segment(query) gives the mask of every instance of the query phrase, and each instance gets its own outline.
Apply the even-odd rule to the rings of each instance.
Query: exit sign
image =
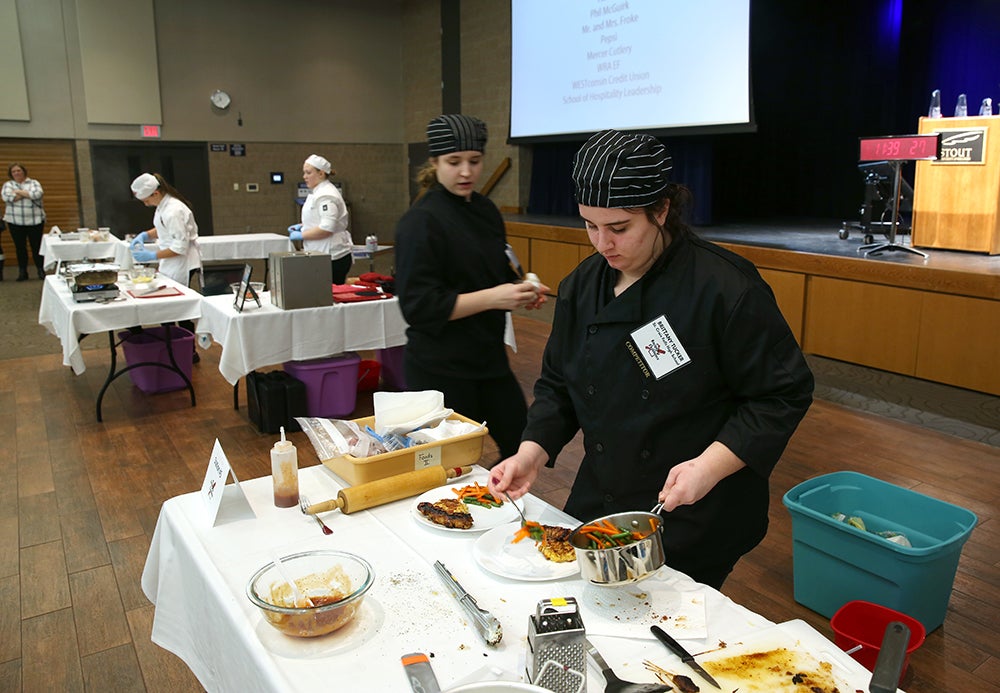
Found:
[[[141,125],[141,136],[144,138],[160,138],[161,136],[160,125]]]

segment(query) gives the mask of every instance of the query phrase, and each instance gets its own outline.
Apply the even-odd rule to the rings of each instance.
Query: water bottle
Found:
[[[959,95],[955,109],[954,116],[957,117],[968,117],[967,98],[965,93]]]
[[[366,252],[370,254],[374,254],[378,248],[378,241],[376,235],[368,235],[366,238]]]
[[[992,110],[992,101],[990,97],[987,97],[982,100],[982,102],[979,113],[980,116],[989,116],[993,115]]]
[[[938,118],[942,117],[941,104],[941,95],[940,90],[936,89],[932,91],[928,117],[933,118]]]

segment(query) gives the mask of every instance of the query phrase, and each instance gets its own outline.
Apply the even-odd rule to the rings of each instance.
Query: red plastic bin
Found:
[[[169,365],[170,361],[165,340],[166,329],[161,326],[148,328],[136,333],[121,332],[117,335],[121,341],[126,363],[130,366],[137,363],[158,363]],[[128,370],[128,374],[134,385],[147,394],[162,393],[186,388],[187,384],[181,376],[171,370],[157,366],[142,366]],[[194,334],[188,330],[173,325],[170,329],[171,339],[171,347],[176,365],[191,380],[194,349]]]
[[[861,644],[861,649],[851,653],[851,657],[863,665],[868,671],[873,671],[880,651],[885,630],[890,623],[898,621],[906,625],[910,631],[910,637],[900,676],[901,682],[908,666],[910,655],[922,645],[925,639],[926,632],[921,622],[905,614],[877,604],[860,600],[846,602],[831,618],[831,626],[835,633],[835,643],[840,649],[847,651]]]

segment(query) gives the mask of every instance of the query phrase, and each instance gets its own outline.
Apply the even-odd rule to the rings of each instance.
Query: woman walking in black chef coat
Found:
[[[768,476],[812,401],[813,377],[769,289],[750,262],[692,234],[680,217],[690,192],[670,180],[671,158],[656,138],[608,130],[595,135],[576,153],[573,174],[580,214],[597,253],[583,262],[559,286],[553,326],[519,452],[493,468],[490,490],[519,497],[529,490],[543,464],[552,467],[561,449],[582,428],[585,453],[565,510],[582,521],[617,512],[647,509],[662,501],[666,564],[718,589],[741,556],[759,543],[767,531]]]
[[[403,366],[408,390],[440,390],[446,406],[474,420],[485,421],[504,458],[516,453],[525,421],[526,405],[524,395],[509,366],[504,344],[507,312],[518,307],[533,308],[543,304],[548,287],[519,282],[505,255],[505,227],[498,209],[474,188],[482,172],[487,133],[483,122],[467,115],[441,115],[427,125],[430,160],[417,177],[425,191],[399,221],[396,230],[396,286],[402,312],[408,324]]]

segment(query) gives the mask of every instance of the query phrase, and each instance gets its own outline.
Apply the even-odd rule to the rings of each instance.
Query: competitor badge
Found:
[[[642,359],[657,380],[680,367],[687,364],[691,360],[664,315],[662,315],[631,333],[631,337]]]

